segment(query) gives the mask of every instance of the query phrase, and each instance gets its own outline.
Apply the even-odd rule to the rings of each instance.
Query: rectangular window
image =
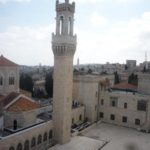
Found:
[[[113,99],[111,106],[115,107],[116,105],[115,101]]]
[[[113,107],[117,107],[118,103],[118,97],[110,97],[110,105]]]
[[[147,104],[146,100],[139,100],[137,104],[137,110],[142,111],[146,111],[146,108]]]
[[[82,115],[80,113],[79,120],[80,122],[82,119]]]
[[[98,92],[96,90],[96,97],[98,97]]]
[[[104,118],[104,113],[102,112],[99,113],[100,118]]]
[[[4,85],[3,84],[3,77],[0,77],[0,86]]]
[[[127,117],[125,116],[122,117],[122,122],[126,123],[127,121]]]
[[[124,108],[127,109],[127,103],[124,103]]]
[[[135,119],[135,125],[140,125],[140,119]]]
[[[101,105],[104,105],[104,99],[101,99]]]
[[[97,105],[95,105],[95,112],[97,109]]]
[[[115,115],[113,114],[110,115],[110,120],[115,120]]]
[[[10,76],[9,79],[9,85],[14,85],[15,81],[15,78],[12,76]]]
[[[74,118],[72,118],[72,124],[74,124]]]

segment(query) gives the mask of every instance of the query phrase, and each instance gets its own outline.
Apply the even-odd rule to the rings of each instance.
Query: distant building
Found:
[[[132,71],[134,71],[136,68],[136,60],[126,60],[126,62],[127,70]]]

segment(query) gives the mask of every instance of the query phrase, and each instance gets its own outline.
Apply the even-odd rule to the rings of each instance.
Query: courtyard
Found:
[[[140,132],[134,129],[108,124],[102,123],[97,125],[88,131],[82,133],[80,136],[72,137],[71,141],[69,143],[62,145],[57,145],[50,149],[51,150],[150,150],[150,133],[146,133]]]

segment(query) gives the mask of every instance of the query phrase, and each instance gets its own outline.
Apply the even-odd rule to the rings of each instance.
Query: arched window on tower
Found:
[[[71,17],[69,17],[68,26],[68,33],[70,36],[71,32]]]
[[[59,32],[60,30],[60,34],[63,34],[63,28],[64,20],[62,15],[60,18],[60,28]]]

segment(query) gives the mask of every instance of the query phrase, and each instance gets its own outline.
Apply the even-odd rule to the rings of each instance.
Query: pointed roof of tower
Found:
[[[14,67],[19,66],[17,64],[9,60],[2,55],[0,57],[0,67],[6,67],[4,66]]]

